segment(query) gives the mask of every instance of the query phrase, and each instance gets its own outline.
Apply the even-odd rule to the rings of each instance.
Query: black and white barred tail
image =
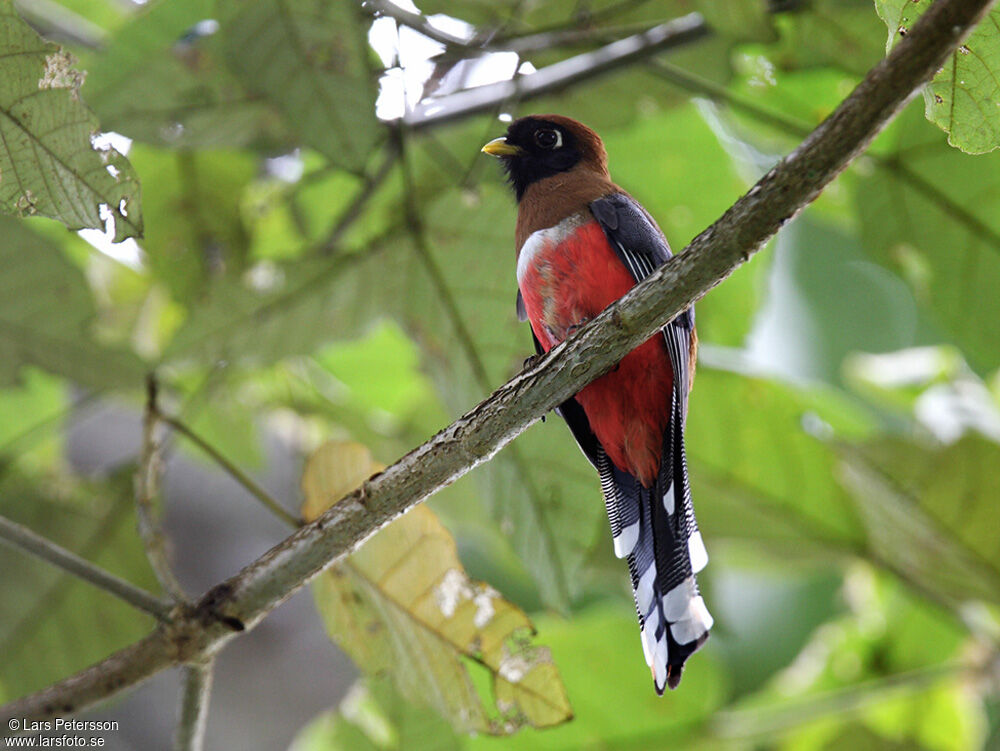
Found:
[[[585,455],[598,470],[614,539],[615,555],[627,559],[641,630],[642,645],[658,694],[679,684],[684,663],[706,640],[713,621],[698,590],[695,575],[705,567],[708,557],[694,517],[684,446],[684,425],[687,415],[688,392],[693,376],[695,343],[694,309],[690,307],[662,329],[673,372],[671,393],[662,395],[671,404],[669,425],[663,438],[660,466],[654,486],[646,488],[630,474],[613,465],[593,433],[584,410],[575,399],[569,399],[557,410],[565,419]],[[614,193],[592,202],[589,208],[621,261],[638,283],[672,256],[665,238],[648,213],[625,193]],[[535,338],[536,351],[543,351]]]
[[[700,596],[695,576],[707,563],[708,557],[694,517],[684,452],[682,406],[676,387],[673,396],[670,427],[665,437],[660,472],[653,487],[646,488],[635,478],[613,465],[601,448],[597,465],[612,530],[615,554],[627,560],[640,626],[643,651],[652,673],[657,694],[662,694],[666,686],[674,689],[679,684],[684,663],[707,639],[713,620]]]

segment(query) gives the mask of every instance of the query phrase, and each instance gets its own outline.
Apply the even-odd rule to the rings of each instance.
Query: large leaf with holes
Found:
[[[843,447],[844,482],[851,490],[873,546],[888,560],[910,577],[948,601],[957,604],[971,598],[1000,602],[1000,542],[996,533],[996,511],[997,467],[1000,463],[1000,446],[972,433],[950,446],[921,446],[895,439],[886,439],[858,447]]]
[[[397,688],[411,700],[428,703],[460,730],[508,734],[524,724],[542,728],[568,720],[571,713],[557,670],[547,650],[529,642],[533,629],[525,614],[488,585],[470,580],[462,568],[453,539],[428,506],[420,505],[384,529],[348,558],[330,569],[315,584],[316,601],[331,634],[366,672],[390,674]],[[382,467],[373,462],[366,448],[357,444],[331,442],[321,447],[309,460],[303,478],[303,517],[311,520]],[[491,680],[494,700],[489,702],[479,693],[468,671],[476,665],[487,670]]]
[[[949,134],[948,143],[970,154],[982,154],[1000,147],[1000,10],[992,9],[957,50],[952,53],[924,90],[926,118]],[[931,4],[931,0],[875,0],[876,9],[888,28],[887,50],[891,49],[907,32]]]
[[[248,90],[262,97],[283,113],[289,127],[307,144],[318,150],[335,163],[356,171],[363,168],[368,154],[380,135],[374,109],[375,79],[368,69],[368,51],[362,13],[355,3],[330,3],[323,0],[264,0],[251,4],[230,0],[220,0],[217,8],[225,54],[231,68]]]
[[[105,227],[102,208],[115,220],[115,241],[143,234],[138,182],[128,161],[112,148],[96,149],[90,140],[97,130],[97,119],[79,98],[84,74],[73,67],[73,58],[57,46],[41,39],[13,10],[11,0],[0,0],[0,212],[24,216],[38,214],[58,219],[72,229]]]
[[[2,681],[8,699],[39,689],[78,670],[149,632],[153,619],[112,596],[52,566],[11,547],[0,545],[0,568],[6,574],[0,578],[0,652],[3,656]],[[136,533],[131,472],[123,472],[106,482],[79,483],[64,477],[28,476],[8,470],[0,484],[0,513],[26,526],[108,570],[140,586],[154,590],[157,586]]]
[[[1000,231],[1000,153],[970,157],[949,148],[912,105],[876,142],[876,150],[885,157],[882,165],[857,182],[856,203],[864,249],[875,259],[903,278],[910,285],[918,304],[929,313],[979,372],[988,372],[1000,365],[1000,353],[996,346],[996,321],[1000,319]]]
[[[21,365],[32,364],[91,388],[141,386],[144,376],[143,364],[133,353],[105,346],[95,341],[90,329],[95,313],[94,302],[85,278],[81,271],[64,257],[58,247],[34,232],[22,220],[0,217],[0,268],[4,268],[0,280],[0,385],[15,382]]]

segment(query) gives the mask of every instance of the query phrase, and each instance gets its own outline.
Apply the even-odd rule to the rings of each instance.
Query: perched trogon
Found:
[[[707,555],[693,512],[684,445],[684,425],[695,366],[697,342],[693,309],[689,309],[625,357],[615,369],[591,383],[558,408],[587,459],[597,468],[612,530],[615,555],[627,560],[641,631],[641,643],[658,694],[679,684],[684,663],[706,640],[713,621],[701,596],[694,576],[707,564]],[[627,292],[671,256],[666,238],[648,212],[610,179],[606,149],[596,133],[577,121],[559,115],[535,115],[513,121],[505,135],[486,144],[482,151],[500,158],[518,202],[516,233],[519,319],[529,321],[538,353],[548,351]]]

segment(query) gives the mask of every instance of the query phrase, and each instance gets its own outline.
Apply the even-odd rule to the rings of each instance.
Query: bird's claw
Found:
[[[541,358],[541,355],[537,354],[536,355],[532,355],[524,359],[523,364],[523,369],[527,369],[534,366]],[[546,418],[544,414],[541,418],[541,422],[545,422]]]
[[[564,338],[567,338],[573,334],[591,320],[589,317],[583,317],[581,320],[567,327]]]

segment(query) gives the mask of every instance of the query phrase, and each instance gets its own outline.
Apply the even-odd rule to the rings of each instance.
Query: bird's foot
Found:
[[[582,319],[566,328],[565,338],[567,338],[573,334],[591,320],[589,317],[583,317]]]

